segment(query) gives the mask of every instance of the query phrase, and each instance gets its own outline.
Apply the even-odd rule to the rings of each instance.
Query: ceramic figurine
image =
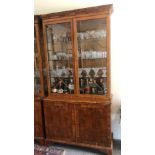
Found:
[[[68,73],[69,78],[70,77],[73,76],[72,70],[69,70]]]
[[[81,77],[86,77],[87,75],[87,74],[86,70],[82,70],[81,75],[83,76]]]
[[[98,76],[101,77],[102,77],[103,73],[103,69],[99,69],[97,73]]]
[[[92,69],[91,68],[89,73],[90,77],[94,78],[95,74],[95,71]]]

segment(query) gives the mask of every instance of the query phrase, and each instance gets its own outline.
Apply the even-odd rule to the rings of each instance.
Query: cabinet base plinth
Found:
[[[54,144],[59,144],[72,146],[76,146],[81,148],[85,148],[92,149],[95,151],[95,150],[100,152],[104,154],[102,155],[112,155],[113,146],[111,142],[111,147],[107,147],[94,145],[87,144],[81,143],[69,142],[57,140],[45,139],[45,145],[48,146]]]
[[[35,137],[34,140],[34,142],[39,143],[41,145],[45,145],[45,140],[46,139],[42,138]]]

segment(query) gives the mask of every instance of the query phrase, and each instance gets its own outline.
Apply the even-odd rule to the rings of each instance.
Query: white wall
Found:
[[[34,0],[34,13],[37,14],[43,14],[62,11],[69,10],[71,10],[81,8],[85,8],[85,7],[101,5],[113,3],[113,2],[117,0]]]
[[[120,29],[121,17],[121,13],[119,10],[121,6],[120,7],[120,3],[116,0],[68,0],[57,0],[53,1],[49,0],[35,0],[35,8],[34,10],[35,14],[42,14],[56,12],[67,10],[71,10],[79,8],[85,8],[85,7],[101,5],[108,4],[113,4],[114,8],[114,11],[111,17],[111,77],[112,75],[111,81],[112,101],[112,128],[114,139],[121,139],[121,134],[120,115],[119,110],[121,102],[120,95],[120,69],[120,64],[121,52],[122,52],[120,49],[121,43],[119,40]]]

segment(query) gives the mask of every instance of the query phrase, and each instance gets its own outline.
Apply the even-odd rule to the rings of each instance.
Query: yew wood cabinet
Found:
[[[43,100],[45,123],[46,138],[45,140],[47,144],[51,142],[60,143],[92,148],[105,152],[109,155],[113,154],[112,153],[111,120],[111,113],[110,68],[110,16],[113,10],[112,5],[104,5],[102,6],[92,7],[81,9],[55,13],[47,14],[41,16],[43,29],[44,51],[45,56],[48,90],[48,95]]]

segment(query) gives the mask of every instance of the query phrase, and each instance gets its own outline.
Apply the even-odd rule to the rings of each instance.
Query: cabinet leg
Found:
[[[113,153],[112,149],[107,148],[109,149],[104,148],[106,149],[104,149],[98,150],[104,154],[102,155],[112,155],[112,151]]]
[[[45,146],[47,146],[47,147],[54,144],[54,143],[47,140],[45,140]]]
[[[45,145],[45,140],[43,139],[41,139],[40,142],[41,145]]]
[[[35,139],[34,141],[35,143],[39,143],[41,145],[45,145],[45,141],[44,138],[40,138],[42,139]]]
[[[107,155],[112,155],[112,150],[108,150],[107,153]]]
[[[49,146],[49,144],[45,139],[45,146]]]

